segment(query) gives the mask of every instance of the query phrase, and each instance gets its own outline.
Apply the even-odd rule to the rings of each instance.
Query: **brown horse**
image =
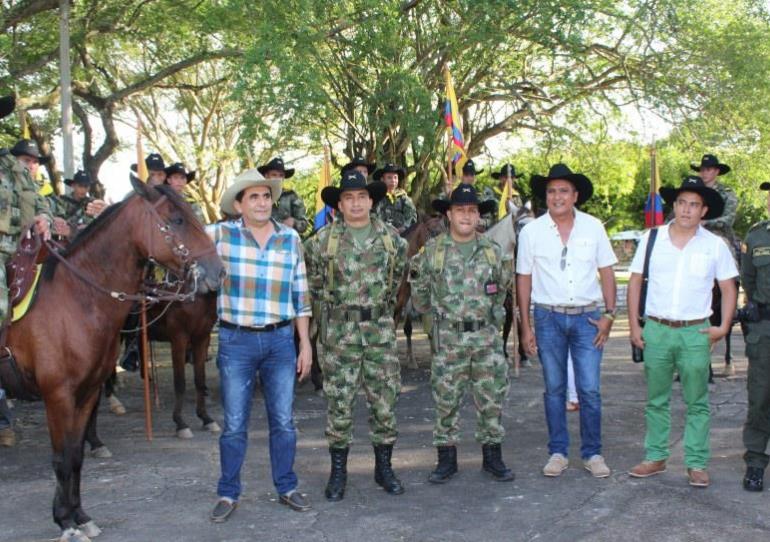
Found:
[[[101,531],[81,507],[80,486],[85,429],[94,412],[102,386],[113,370],[118,351],[120,330],[131,308],[131,301],[140,298],[144,262],[154,261],[177,272],[181,276],[196,276],[199,293],[217,290],[225,271],[212,243],[187,204],[168,187],[151,187],[132,178],[135,194],[104,211],[61,255],[61,261],[52,256],[45,263],[35,302],[25,317],[12,325],[8,332],[6,346],[15,358],[15,364],[0,364],[0,379],[12,396],[38,396],[44,400],[53,453],[53,465],[57,481],[53,505],[53,518],[62,530],[60,542],[85,542]]]

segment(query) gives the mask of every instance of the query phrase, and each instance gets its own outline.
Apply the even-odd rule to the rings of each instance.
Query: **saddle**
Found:
[[[41,237],[30,228],[22,236],[19,242],[15,253],[6,264],[6,279],[9,292],[8,297],[9,312],[12,312],[14,321],[20,318],[33,301],[33,289],[36,284],[40,269],[39,265],[48,257],[49,253],[47,246],[43,243]],[[23,311],[19,314],[18,308],[23,304]]]

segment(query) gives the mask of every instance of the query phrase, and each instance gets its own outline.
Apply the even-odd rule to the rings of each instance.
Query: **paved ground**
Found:
[[[307,386],[298,390],[296,405],[299,446],[296,468],[303,490],[315,506],[311,512],[300,514],[278,505],[270,481],[263,402],[257,398],[251,424],[250,447],[243,475],[246,486],[240,507],[226,525],[212,525],[208,520],[218,474],[217,438],[199,430],[189,442],[176,439],[170,417],[170,371],[161,367],[163,410],[156,413],[154,442],[144,441],[139,378],[130,375],[120,393],[130,412],[117,418],[102,408],[101,435],[115,454],[111,460],[87,459],[83,487],[85,508],[105,531],[99,539],[106,542],[171,540],[175,541],[332,540],[336,541],[595,540],[694,541],[770,539],[770,494],[748,494],[739,487],[743,470],[740,430],[745,414],[745,360],[739,332],[734,342],[737,375],[731,379],[719,378],[712,388],[712,487],[702,491],[686,485],[682,456],[683,405],[678,393],[673,405],[672,457],[668,473],[646,481],[631,480],[625,472],[642,457],[643,412],[645,388],[640,368],[629,361],[628,342],[619,326],[605,354],[603,377],[605,456],[614,473],[609,479],[593,480],[579,462],[579,442],[572,443],[571,466],[559,480],[542,477],[541,468],[547,458],[540,367],[523,369],[508,395],[504,422],[508,434],[503,456],[518,476],[513,483],[495,483],[481,473],[480,447],[472,441],[474,416],[471,404],[463,412],[464,443],[459,447],[460,474],[444,487],[425,483],[436,458],[430,445],[433,410],[428,386],[429,366],[425,340],[418,340],[419,369],[403,371],[403,393],[397,409],[401,434],[393,462],[408,491],[398,498],[386,494],[372,482],[372,453],[367,441],[366,415],[363,400],[359,401],[347,496],[342,503],[327,503],[322,494],[328,471],[328,456],[323,435],[326,403]],[[44,416],[40,404],[20,404],[17,409],[21,435],[19,447],[0,450],[0,541],[48,541],[59,533],[51,520],[50,504],[54,488]],[[221,420],[213,364],[209,364],[212,413]],[[578,415],[570,415],[571,435],[579,440]],[[716,370],[723,368],[719,350],[714,356]],[[192,397],[185,412],[193,417]]]

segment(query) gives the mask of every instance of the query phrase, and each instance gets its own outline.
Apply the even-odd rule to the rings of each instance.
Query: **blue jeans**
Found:
[[[220,449],[221,478],[218,483],[218,495],[238,501],[241,491],[240,472],[245,456],[248,439],[248,426],[254,390],[258,371],[263,390],[269,430],[269,447],[273,482],[278,494],[283,495],[297,488],[297,477],[293,470],[296,447],[296,432],[293,421],[293,403],[296,366],[293,326],[286,326],[269,332],[252,332],[221,327],[219,331],[219,345],[217,363],[220,373],[221,394],[224,410],[224,428],[219,441]]]
[[[12,426],[12,414],[8,405],[6,397],[5,392],[1,387],[0,390],[0,430],[6,429]]]
[[[568,456],[569,438],[566,414],[567,368],[568,351],[572,355],[575,377],[575,381],[580,408],[581,458],[586,459],[601,452],[601,415],[600,370],[602,351],[592,345],[597,329],[588,319],[598,320],[601,316],[598,310],[576,315],[567,315],[535,307],[534,316],[539,358],[542,365],[545,384],[544,402],[549,435],[549,454],[559,453]]]

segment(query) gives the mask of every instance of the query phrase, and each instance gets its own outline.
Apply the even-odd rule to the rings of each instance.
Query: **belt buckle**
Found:
[[[363,308],[359,310],[360,316],[360,321],[370,321],[372,318],[372,311],[371,307],[366,307],[368,308]]]

